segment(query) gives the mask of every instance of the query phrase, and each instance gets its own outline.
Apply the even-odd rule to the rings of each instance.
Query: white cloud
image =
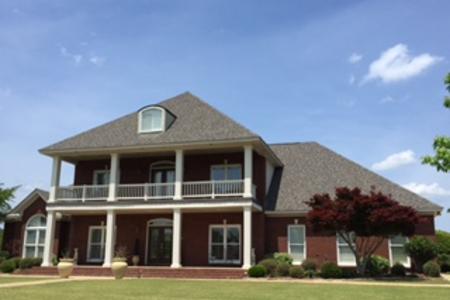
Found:
[[[99,66],[103,65],[106,60],[106,58],[98,56],[91,56],[89,59],[89,61],[93,64],[97,66]]]
[[[361,61],[363,57],[361,54],[356,53],[352,53],[348,59],[348,62],[352,64],[355,64]]]
[[[75,65],[77,65],[81,64],[82,60],[83,60],[83,56],[80,54],[74,54],[68,51],[64,46],[60,46],[60,53],[62,57],[64,57],[68,58],[73,61]]]
[[[355,83],[356,79],[354,75],[352,73],[349,78],[349,84],[352,85]]]
[[[397,168],[406,165],[411,164],[417,161],[415,157],[415,153],[411,150],[408,150],[390,155],[382,161],[380,162],[375,163],[372,165],[372,169],[378,171],[382,171]]]
[[[403,187],[415,193],[425,196],[450,196],[450,190],[445,189],[441,187],[438,183],[424,184],[414,182],[410,182],[412,183],[404,184]]]
[[[387,83],[405,80],[418,75],[442,59],[441,57],[433,56],[429,53],[425,53],[415,56],[411,56],[407,46],[403,44],[398,44],[383,52],[378,59],[372,62],[369,67],[369,71],[362,83],[373,80],[379,79],[384,82]]]

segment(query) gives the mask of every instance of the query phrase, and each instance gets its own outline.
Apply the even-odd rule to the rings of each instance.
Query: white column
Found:
[[[117,183],[118,185],[119,177],[118,179],[119,173],[119,165],[120,163],[119,158],[119,154],[117,153],[112,153],[111,156],[111,161],[110,165],[111,165],[110,171],[109,186],[108,201],[116,201]]]
[[[46,229],[44,245],[44,249],[42,266],[52,266],[53,252],[54,238],[56,222],[56,212],[52,211],[47,212],[46,223]]]
[[[173,225],[172,254],[172,261],[171,268],[177,268],[181,267],[181,241],[182,219],[182,214],[180,209],[176,207],[173,211]]]
[[[244,197],[249,198],[253,197],[252,192],[252,180],[253,158],[253,147],[250,145],[244,146]]]
[[[243,264],[242,268],[247,269],[251,267],[251,263],[252,241],[252,208],[253,207],[249,206],[248,207],[244,207],[243,214],[243,232],[244,230],[243,237]]]
[[[174,200],[181,200],[182,198],[182,185],[183,181],[184,165],[184,159],[183,150],[179,149],[176,150],[175,172],[175,187]]]
[[[114,254],[115,242],[115,223],[116,215],[115,211],[111,210],[107,210],[106,227],[105,249],[105,251],[103,267],[110,267],[111,265]]]
[[[52,169],[51,180],[51,184],[50,189],[48,202],[54,202],[56,199],[56,191],[59,186],[61,169],[61,161],[60,157],[54,155],[53,160]]]

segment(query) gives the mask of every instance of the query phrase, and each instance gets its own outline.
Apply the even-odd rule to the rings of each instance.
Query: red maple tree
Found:
[[[398,235],[411,236],[414,232],[415,226],[421,219],[413,208],[401,205],[390,196],[377,191],[373,187],[369,194],[364,193],[358,188],[354,188],[340,187],[336,188],[334,200],[328,194],[316,194],[307,203],[311,208],[307,216],[307,220],[315,231],[331,231],[336,232],[338,236],[342,238],[354,254],[356,260],[357,270],[360,275],[364,275],[368,260],[382,244],[383,240]]]

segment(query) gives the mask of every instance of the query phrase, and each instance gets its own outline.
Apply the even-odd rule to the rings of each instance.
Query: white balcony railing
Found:
[[[204,181],[182,182],[182,198],[206,198],[227,197],[242,197],[244,194],[244,180],[227,180],[223,181]],[[121,184],[117,185],[116,200],[138,200],[167,199],[173,199],[175,194],[175,183],[144,183],[140,184]],[[108,197],[108,185],[84,185],[80,186],[76,186],[58,187],[56,191],[56,201],[73,201],[106,200]],[[252,190],[254,197],[257,188],[253,185]]]

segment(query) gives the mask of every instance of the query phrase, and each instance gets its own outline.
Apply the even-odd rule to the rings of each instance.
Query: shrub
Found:
[[[291,265],[285,262],[279,262],[276,269],[276,274],[279,276],[288,276],[289,274],[289,270]]]
[[[419,236],[413,238],[405,245],[405,249],[408,255],[414,260],[417,271],[421,272],[423,264],[428,261],[434,259],[437,255],[437,248],[435,244],[430,240],[424,237]]]
[[[256,266],[252,266],[248,271],[248,276],[250,277],[257,278],[264,277],[267,275],[267,271],[265,267],[262,265],[254,265]]]
[[[34,258],[24,258],[19,261],[19,268],[22,269],[28,269],[33,267],[34,260],[32,259]]]
[[[317,275],[316,271],[312,270],[304,270],[305,276],[305,277],[309,278],[313,278]]]
[[[373,277],[385,275],[389,272],[389,267],[390,265],[389,260],[383,257],[374,255],[376,256],[371,256],[368,261],[366,267],[366,273]]]
[[[305,277],[305,273],[302,267],[298,266],[291,266],[289,269],[289,276],[293,278],[303,278]]]
[[[450,255],[448,254],[439,254],[437,258],[437,261],[441,268],[441,272],[449,272],[450,270]]]
[[[440,275],[440,268],[439,264],[433,261],[427,261],[423,266],[423,271],[426,276],[433,277],[439,277]]]
[[[392,266],[391,271],[391,275],[395,276],[399,276],[402,277],[406,275],[406,268],[400,263],[396,263]]]
[[[274,277],[276,276],[276,272],[277,266],[278,265],[276,260],[272,258],[268,258],[259,262],[259,266],[260,265],[264,266],[267,272],[267,275],[271,276],[269,277]]]
[[[10,259],[3,261],[0,265],[0,271],[4,273],[12,273],[16,269],[16,265],[14,261],[11,259]]]
[[[355,278],[357,277],[357,273],[355,269],[351,268],[341,268],[342,272],[342,278],[348,278],[346,279]]]
[[[323,278],[342,278],[342,271],[335,263],[331,262],[327,262],[322,265],[321,268],[320,276]]]
[[[303,261],[301,265],[304,270],[307,271],[316,271],[317,269],[317,265],[316,261],[309,259],[307,259]]]
[[[8,259],[10,255],[8,251],[4,250],[1,250],[0,253],[0,258]]]
[[[35,267],[41,266],[42,262],[42,258],[36,257],[34,258],[32,258],[32,266]]]
[[[274,256],[273,256],[278,263],[286,263],[290,265],[292,265],[293,261],[293,257],[289,254],[287,253],[275,253]]]
[[[23,259],[20,257],[14,257],[9,259],[12,260],[14,262],[15,268],[15,269],[19,268],[20,264],[20,261]]]
[[[438,230],[436,233],[436,243],[438,254],[445,254],[450,255],[450,233],[444,231]]]

